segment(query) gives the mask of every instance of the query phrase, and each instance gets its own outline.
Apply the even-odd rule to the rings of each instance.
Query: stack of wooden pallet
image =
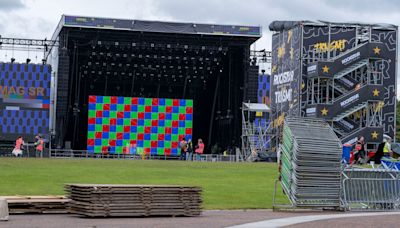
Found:
[[[130,217],[153,216],[197,216],[201,214],[201,188],[197,187],[175,186],[139,185],[110,185],[88,184],[70,184],[65,187],[71,200],[68,212],[91,217]]]
[[[70,200],[63,196],[1,196],[7,200],[10,214],[23,213],[66,213],[67,209],[67,205]]]

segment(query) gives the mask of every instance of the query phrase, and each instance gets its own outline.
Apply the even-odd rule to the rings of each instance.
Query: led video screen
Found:
[[[50,95],[51,68],[49,65],[37,64],[4,63],[0,63],[0,140],[11,141],[15,140],[17,136],[23,136],[26,141],[33,140],[35,135],[39,133],[46,137],[49,131],[49,117]]]
[[[129,97],[103,96],[89,96],[88,123],[88,129],[87,150],[92,153],[129,154],[174,155],[180,155],[179,142],[183,136],[187,139],[192,139],[193,104],[193,100],[177,99],[149,98]]]

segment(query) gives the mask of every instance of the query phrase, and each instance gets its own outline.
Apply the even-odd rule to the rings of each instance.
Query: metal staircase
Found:
[[[346,117],[336,122],[338,124],[344,129],[345,129],[346,132],[350,132],[355,130],[356,129],[360,127],[360,124],[353,121],[349,118]]]
[[[333,129],[336,134],[339,135],[339,139],[340,138],[348,133],[344,131],[340,126],[341,125],[338,125],[335,121],[332,126]]]
[[[360,110],[367,107],[368,103],[369,102],[364,102],[360,104],[358,104],[358,105],[346,110],[346,111],[336,116],[331,120],[335,121],[338,121],[350,115],[351,114]]]
[[[339,92],[341,93],[339,94],[343,94],[348,93],[348,90],[341,85],[339,84],[335,84],[334,89],[338,91]]]
[[[347,50],[332,58],[317,60],[308,64],[307,73],[309,80],[307,90],[307,116],[313,116],[326,119],[330,123],[335,133],[343,140],[352,140],[360,133],[367,134],[371,134],[371,129],[378,131],[382,126],[378,124],[381,118],[379,114],[375,115],[366,115],[376,108],[376,104],[384,99],[384,90],[382,85],[383,79],[383,74],[377,61],[382,59],[380,50],[385,48],[383,44],[371,42],[370,27],[362,27],[357,28],[356,37],[356,46]],[[348,116],[362,110],[357,118],[357,122],[352,121]],[[378,81],[371,77],[371,72],[377,75]],[[373,122],[370,118],[375,118]]]
[[[374,51],[377,50],[381,50],[386,48],[382,43],[378,43],[366,42],[349,49],[332,58],[327,59],[323,59],[309,63],[307,67],[307,73],[308,77],[332,77],[332,75],[337,79],[342,77],[347,74],[368,64],[369,60],[380,59],[380,51]]]
[[[369,45],[367,44],[369,43],[364,43],[359,45],[358,45],[343,52],[330,59],[330,61],[335,61],[345,56],[347,56],[358,50],[359,50]]]
[[[341,78],[346,75],[364,66],[367,66],[369,62],[369,60],[368,59],[364,59],[346,68],[338,73],[334,74],[334,79],[338,79]]]
[[[353,78],[349,78],[345,76],[340,78],[336,81],[336,85],[338,85],[338,84],[342,86],[342,87],[347,89],[348,90],[354,88],[358,82],[352,79]]]

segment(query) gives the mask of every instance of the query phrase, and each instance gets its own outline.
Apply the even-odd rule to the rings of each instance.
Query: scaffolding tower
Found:
[[[320,56],[317,50],[312,50],[311,58],[307,59],[308,70],[307,93],[307,105],[309,116],[316,115],[325,119],[329,122],[334,131],[343,142],[353,144],[360,135],[372,136],[366,138],[377,139],[378,135],[382,136],[382,110],[384,97],[383,74],[383,69],[382,65],[385,58],[384,51],[386,48],[384,43],[371,40],[371,28],[367,26],[361,26],[356,28],[356,33],[355,46],[341,53],[334,53],[328,52],[328,57]]]
[[[269,135],[270,124],[267,119],[267,115],[269,117],[270,109],[266,104],[258,103],[243,103],[242,108],[242,143],[241,160],[249,161],[253,161],[257,158],[259,154],[264,154],[268,152],[270,148],[270,133]]]
[[[274,32],[272,39],[272,61],[270,98],[272,111],[271,121],[273,121],[278,136],[276,146],[280,143],[280,135],[282,131],[282,120],[286,117],[304,117],[321,118],[328,122],[343,144],[354,144],[361,135],[367,144],[368,150],[374,150],[382,142],[384,133],[394,139],[395,134],[396,106],[397,34],[397,26],[386,24],[342,23],[334,23],[322,21],[275,21],[270,24],[270,30]]]

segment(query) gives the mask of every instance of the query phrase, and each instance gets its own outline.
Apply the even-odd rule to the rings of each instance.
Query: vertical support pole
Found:
[[[328,46],[327,44],[328,48],[327,55],[327,59],[330,60],[331,56],[331,50],[330,46],[331,42],[331,27],[329,23],[328,28]]]
[[[186,76],[185,78],[183,91],[182,98],[183,100],[185,97],[186,92],[187,82],[188,78]]]
[[[218,92],[220,80],[220,74],[218,74],[217,79],[216,85],[215,88],[214,97],[213,99],[212,110],[210,118],[209,130],[208,145],[209,146],[211,145],[212,133],[213,124],[214,120],[215,109],[216,103]]]
[[[130,92],[131,97],[133,97],[134,87],[135,78],[136,74],[136,70],[134,70],[132,78],[131,89],[131,94]]]

